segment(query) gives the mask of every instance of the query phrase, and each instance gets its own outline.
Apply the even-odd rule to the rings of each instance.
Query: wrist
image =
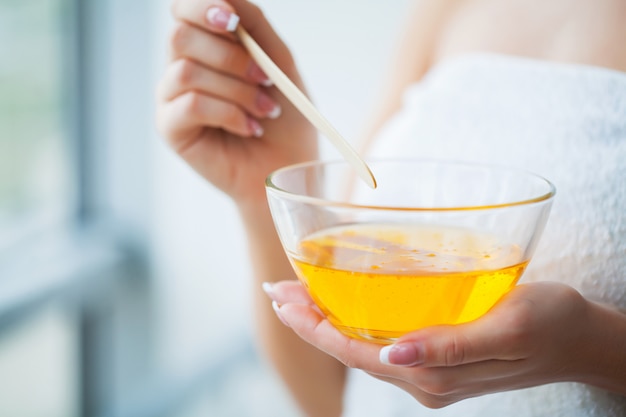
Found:
[[[626,314],[625,314],[610,306],[586,300],[586,317],[585,326],[588,330],[584,334],[581,349],[586,354],[579,358],[581,371],[575,380],[626,396],[626,344]]]
[[[273,282],[273,281],[293,278],[294,275],[292,267],[288,261],[277,233],[267,202],[265,200],[247,204],[238,204],[238,208],[246,234],[249,252],[254,269],[254,276],[260,282]]]
[[[259,229],[264,230],[271,228],[274,232],[274,226],[273,221],[267,200],[264,195],[262,198],[246,200],[247,201],[241,201],[237,203],[237,209],[245,227],[248,232]]]

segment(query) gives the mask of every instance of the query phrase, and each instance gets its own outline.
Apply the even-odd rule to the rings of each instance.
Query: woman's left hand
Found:
[[[427,407],[440,408],[464,399],[490,393],[517,389],[554,382],[582,380],[581,375],[591,371],[594,364],[593,356],[599,354],[594,347],[592,329],[595,324],[590,322],[590,303],[572,288],[559,283],[545,282],[518,285],[484,316],[470,323],[430,327],[406,334],[394,344],[387,347],[350,338],[342,334],[320,314],[300,283],[293,281],[283,281],[273,285],[268,292],[279,317],[303,339],[342,362],[348,367],[361,369],[406,391]]]

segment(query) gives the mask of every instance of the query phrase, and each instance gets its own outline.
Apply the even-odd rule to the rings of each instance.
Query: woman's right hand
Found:
[[[274,31],[259,8],[245,0],[232,0],[228,3],[220,0],[175,0],[171,10],[177,22],[171,38],[171,58],[157,91],[157,126],[173,149],[179,154],[201,175],[230,196],[240,205],[255,206],[265,199],[264,180],[269,173],[280,166],[317,158],[317,134],[313,127],[296,111],[274,87],[268,87],[267,77],[253,60],[232,32],[237,24],[241,24],[295,84],[302,88],[302,83],[289,50]]]

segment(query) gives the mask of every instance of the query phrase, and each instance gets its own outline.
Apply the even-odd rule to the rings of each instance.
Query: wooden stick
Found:
[[[364,161],[347,141],[316,108],[310,101],[284,73],[280,69],[262,49],[241,25],[238,25],[236,32],[240,40],[245,47],[261,68],[275,85],[306,118],[320,131],[325,134],[335,147],[342,155],[347,162],[350,163],[357,173],[371,188],[375,189],[377,185],[374,177],[370,169]]]

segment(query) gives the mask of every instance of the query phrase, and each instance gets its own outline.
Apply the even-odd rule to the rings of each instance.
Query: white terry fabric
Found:
[[[549,221],[538,248],[522,281],[549,280],[562,282],[574,287],[590,299],[610,303],[626,311],[626,73],[589,66],[556,63],[492,54],[473,54],[447,60],[433,68],[422,81],[407,90],[403,108],[381,131],[369,153],[370,157],[420,157],[489,162],[524,168],[544,176],[555,184],[557,193]],[[626,398],[581,384],[561,383],[469,399],[440,410],[426,409],[403,391],[358,371],[351,371],[345,398],[345,417],[390,416],[475,416],[626,417]]]

